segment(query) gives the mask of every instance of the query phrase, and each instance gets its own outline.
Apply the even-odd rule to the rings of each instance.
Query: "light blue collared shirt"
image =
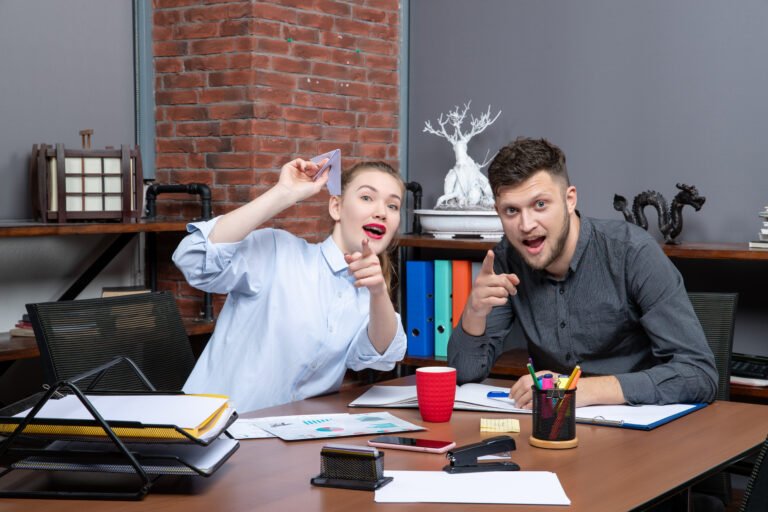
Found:
[[[397,333],[384,354],[379,354],[368,337],[370,296],[367,287],[356,288],[341,251],[330,237],[320,244],[312,244],[285,231],[267,228],[254,231],[238,243],[213,243],[207,238],[218,219],[188,224],[189,232],[174,253],[173,260],[191,285],[204,291],[228,295],[211,338],[184,387],[186,393],[217,393],[229,396],[239,412],[246,412],[339,390],[346,368],[357,370],[368,368],[390,370],[405,354],[406,338],[399,315]]]

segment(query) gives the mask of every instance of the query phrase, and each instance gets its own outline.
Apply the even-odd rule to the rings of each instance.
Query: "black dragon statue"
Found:
[[[634,199],[630,212],[626,198],[618,194],[614,196],[613,206],[615,210],[622,212],[626,220],[648,230],[648,222],[643,210],[646,206],[651,205],[657,210],[658,216],[659,228],[667,244],[678,244],[674,239],[679,235],[683,227],[682,210],[685,205],[690,205],[698,212],[705,202],[706,197],[700,196],[695,186],[678,183],[676,186],[679,190],[668,209],[664,196],[655,191],[646,191],[638,194]]]

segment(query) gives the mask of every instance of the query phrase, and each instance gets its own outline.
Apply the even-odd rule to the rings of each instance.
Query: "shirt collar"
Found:
[[[588,218],[580,215],[577,210],[580,221],[580,229],[579,236],[575,250],[569,266],[571,273],[575,272],[591,238],[592,232],[592,223]]]
[[[344,258],[344,255],[338,247],[331,236],[325,239],[320,245],[323,256],[334,273],[337,273],[349,267]]]

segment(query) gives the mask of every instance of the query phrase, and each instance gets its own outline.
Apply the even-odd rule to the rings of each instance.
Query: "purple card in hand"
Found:
[[[329,175],[329,179],[327,183],[327,187],[331,195],[341,195],[341,159],[340,149],[336,149],[315,157],[310,160],[317,164],[327,157],[329,161],[323,166],[315,176],[316,180],[328,169]]]

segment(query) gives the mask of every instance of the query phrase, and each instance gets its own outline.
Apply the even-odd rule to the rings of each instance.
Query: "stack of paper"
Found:
[[[119,437],[167,440],[183,440],[189,437],[206,442],[218,436],[224,429],[234,413],[227,397],[211,395],[158,394],[137,394],[133,395],[86,395],[86,397],[103,418],[108,422]],[[48,400],[36,415],[35,419],[50,420],[62,420],[45,425],[33,424],[27,426],[24,433],[30,434],[107,437],[104,429],[94,424],[95,420],[76,395],[68,395],[62,398]],[[17,427],[16,423],[0,422],[0,432],[9,433]],[[17,419],[28,415],[31,408],[15,415]]]
[[[138,462],[147,474],[208,475],[217,470],[239,447],[238,441],[220,435],[237,416],[226,396],[153,393],[140,394],[110,395],[100,394],[86,395],[87,402],[95,409]],[[76,395],[72,394],[56,399],[48,399],[25,429],[23,435],[49,441],[44,450],[33,456],[22,456],[6,466],[15,469],[132,473],[137,473],[125,452],[109,438],[104,428]],[[33,409],[28,409],[11,417],[0,418],[0,433],[11,433]]]

